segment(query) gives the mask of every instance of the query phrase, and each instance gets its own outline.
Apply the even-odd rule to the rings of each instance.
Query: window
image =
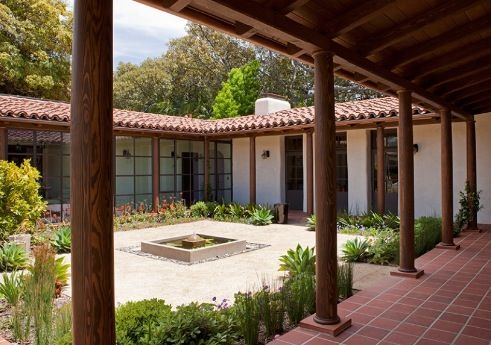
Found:
[[[138,207],[143,204],[147,209],[150,208],[152,201],[152,138],[136,137],[116,136],[115,141],[115,199],[114,203],[116,208],[129,204],[133,207]]]
[[[348,178],[347,155],[347,140],[346,133],[336,133],[336,187],[338,192],[348,192]]]

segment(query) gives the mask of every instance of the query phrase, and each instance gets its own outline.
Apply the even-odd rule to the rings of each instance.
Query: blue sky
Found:
[[[129,62],[138,63],[149,57],[157,57],[167,50],[167,44],[170,39],[180,37],[186,34],[184,30],[186,21],[177,17],[155,9],[132,0],[114,0],[114,68],[116,68],[119,62]],[[69,6],[73,9],[73,0],[69,0]]]

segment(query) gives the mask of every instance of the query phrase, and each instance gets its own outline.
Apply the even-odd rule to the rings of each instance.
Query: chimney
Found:
[[[256,100],[255,105],[255,115],[265,115],[279,111],[291,109],[291,105],[285,98],[275,94],[267,93],[262,95],[262,97]]]

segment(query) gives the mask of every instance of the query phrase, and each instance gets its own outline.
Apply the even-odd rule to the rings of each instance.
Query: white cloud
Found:
[[[133,0],[114,0],[114,68],[120,62],[129,62],[138,63],[150,57],[156,57],[161,55],[167,48],[167,44],[170,39],[180,37],[185,35],[185,20],[175,16],[137,2]],[[69,6],[73,9],[73,0],[69,0]]]

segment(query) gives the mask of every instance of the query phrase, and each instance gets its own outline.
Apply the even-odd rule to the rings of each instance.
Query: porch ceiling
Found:
[[[269,48],[309,64],[313,63],[312,53],[318,50],[330,50],[335,56],[335,74],[390,95],[395,95],[397,90],[404,89],[412,90],[415,103],[432,110],[448,108],[454,115],[465,118],[472,114],[491,112],[491,2],[487,0],[429,0],[425,1],[403,0],[330,0],[326,6],[326,1],[312,0],[135,0],[190,20],[210,26],[235,36]]]

